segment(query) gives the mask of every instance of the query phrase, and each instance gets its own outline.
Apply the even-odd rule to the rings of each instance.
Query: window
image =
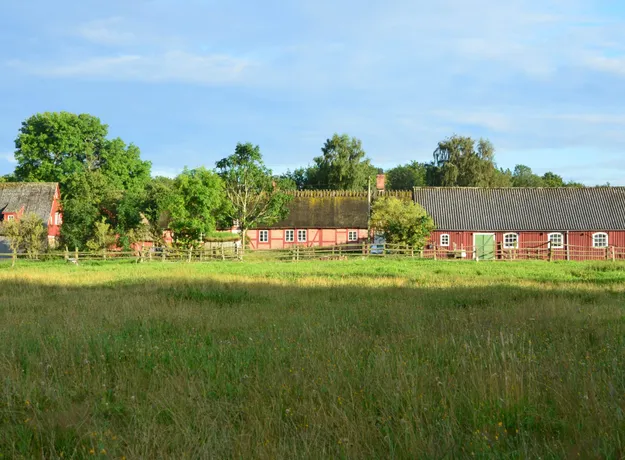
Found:
[[[605,233],[597,233],[593,234],[593,247],[598,248],[603,248],[608,247],[608,235]]]
[[[55,213],[54,221],[54,225],[58,225],[57,226],[62,224],[62,218],[60,213],[58,212]]]
[[[514,249],[518,248],[518,234],[514,233],[506,233],[508,234],[504,234],[504,240],[503,245],[504,249]]]
[[[353,230],[350,230],[348,233],[348,241],[350,242],[354,242],[358,241],[358,232]]]
[[[307,230],[298,230],[297,234],[298,236],[298,242],[306,242],[307,240]]]
[[[7,219],[8,221],[12,221],[15,220],[15,216],[13,215],[7,215]]]
[[[261,230],[259,233],[259,242],[264,243],[270,242],[269,241],[269,231],[267,230]]]
[[[447,247],[450,245],[450,235],[448,234],[442,234],[440,237],[440,246]]]
[[[563,240],[564,242],[563,235],[560,233],[552,233],[548,235],[548,239],[551,248],[560,249],[558,248],[563,248],[564,245]]]
[[[294,230],[286,230],[285,233],[285,242],[294,242]]]

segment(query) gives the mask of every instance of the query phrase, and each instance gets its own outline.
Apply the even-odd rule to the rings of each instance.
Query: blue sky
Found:
[[[436,2],[417,0],[301,0],[297,1],[101,0],[20,0],[0,4],[0,174],[12,171],[14,141],[21,122],[35,112],[66,110],[94,114],[110,126],[110,134],[138,145],[156,173],[173,174],[184,166],[213,166],[216,160],[231,153],[237,141],[259,143],[268,165],[278,172],[309,163],[334,131],[359,137],[373,163],[385,168],[412,160],[429,161],[438,141],[454,133],[491,139],[496,146],[499,166],[510,167],[522,162],[540,173],[550,169],[588,184],[606,183],[625,185],[625,6],[609,0],[440,0]]]

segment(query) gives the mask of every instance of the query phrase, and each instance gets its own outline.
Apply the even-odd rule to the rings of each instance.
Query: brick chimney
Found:
[[[378,174],[376,177],[376,189],[379,191],[384,191],[385,189],[385,174]]]

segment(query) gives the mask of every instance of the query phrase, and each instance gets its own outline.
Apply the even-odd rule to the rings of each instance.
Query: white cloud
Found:
[[[15,158],[13,153],[0,153],[0,159],[12,164],[17,164],[17,160]]]
[[[621,76],[625,76],[625,58],[611,57],[597,56],[587,58],[586,62],[587,66],[595,70],[615,74]]]
[[[8,62],[9,66],[34,75],[50,77],[67,77],[158,82],[180,82],[210,85],[234,83],[242,80],[246,72],[256,64],[252,61],[225,55],[201,55],[178,51],[170,51],[162,54],[150,55],[129,55],[94,57],[62,64],[54,63],[35,64],[17,60]]]
[[[132,32],[121,30],[123,23],[123,19],[118,17],[92,21],[84,24],[77,28],[76,34],[88,41],[99,44],[108,45],[123,45],[132,43],[136,41],[136,35]]]

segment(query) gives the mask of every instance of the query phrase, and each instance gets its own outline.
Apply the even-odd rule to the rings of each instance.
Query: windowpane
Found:
[[[306,242],[307,240],[307,231],[305,230],[298,230],[298,242]]]
[[[505,249],[509,249],[518,248],[518,235],[515,233],[504,234],[504,247]]]
[[[285,241],[288,242],[294,242],[294,230],[286,230],[285,235]]]
[[[348,234],[348,241],[353,242],[358,240],[358,235],[357,231],[349,231]]]
[[[450,236],[447,234],[442,234],[440,237],[440,246],[449,246],[450,244]]]
[[[268,230],[261,230],[259,234],[259,241],[265,243],[269,241],[269,234]]]
[[[562,248],[563,246],[563,235],[560,233],[551,233],[553,234],[549,234],[549,238],[548,239],[551,244],[552,249],[553,248]]]
[[[605,233],[597,233],[593,235],[593,247],[600,247],[598,248],[607,247],[608,245],[608,235]]]

